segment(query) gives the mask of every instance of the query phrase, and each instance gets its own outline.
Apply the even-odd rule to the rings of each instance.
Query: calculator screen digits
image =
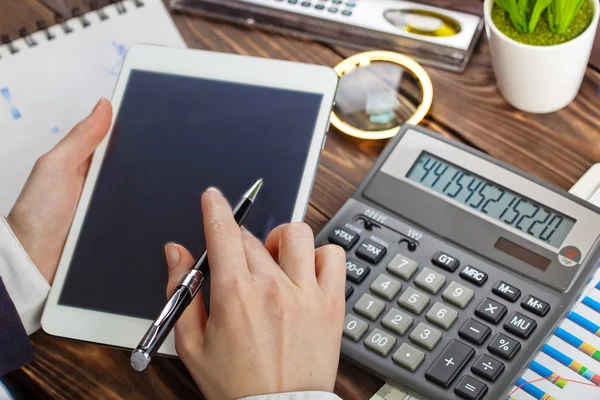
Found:
[[[556,248],[560,247],[575,224],[575,220],[492,182],[456,166],[426,152],[423,151],[408,173],[407,178],[472,209],[479,213],[485,214],[492,218],[533,237]]]

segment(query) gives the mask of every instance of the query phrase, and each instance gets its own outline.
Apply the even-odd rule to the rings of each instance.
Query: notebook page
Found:
[[[161,0],[143,0],[144,6],[138,7],[130,0],[121,2],[127,11],[120,14],[115,4],[102,9],[108,18],[102,21],[97,12],[88,12],[84,17],[91,24],[85,28],[77,17],[66,22],[73,32],[66,34],[61,26],[55,25],[47,31],[56,38],[48,41],[44,32],[37,32],[30,36],[38,44],[30,48],[22,38],[12,43],[20,51],[11,55],[8,46],[0,46],[0,214],[6,215],[16,200],[37,158],[55,145],[68,131],[88,114],[101,96],[111,98],[124,55],[128,49],[137,44],[143,43],[182,48],[186,46]]]

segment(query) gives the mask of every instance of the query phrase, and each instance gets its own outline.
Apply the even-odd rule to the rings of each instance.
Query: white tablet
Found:
[[[263,240],[272,228],[284,222],[303,220],[325,137],[338,79],[334,71],[327,67],[201,51],[172,49],[152,46],[140,46],[129,50],[113,95],[114,118],[111,133],[96,150],[42,319],[42,328],[50,334],[126,348],[134,348],[164,305],[167,270],[163,249],[165,242],[173,241],[185,245],[197,257],[204,247],[200,202],[201,193],[209,186],[216,186],[234,203],[259,176],[264,179],[264,188],[244,225]],[[161,348],[160,353],[176,355],[172,335]]]

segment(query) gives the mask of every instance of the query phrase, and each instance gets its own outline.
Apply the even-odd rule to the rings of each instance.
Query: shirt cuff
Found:
[[[48,283],[33,263],[8,224],[4,217],[0,216],[0,276],[4,282],[7,291],[19,315],[27,334],[30,335],[41,328],[41,316],[50,288]]]
[[[341,400],[338,396],[332,393],[328,392],[306,391],[304,392],[295,392],[281,393],[262,395],[246,397],[238,400]]]

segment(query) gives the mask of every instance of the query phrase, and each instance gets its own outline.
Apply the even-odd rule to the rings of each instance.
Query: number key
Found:
[[[367,348],[383,356],[386,356],[394,346],[396,342],[396,338],[389,334],[379,329],[375,328],[371,333],[365,340],[364,343]]]
[[[351,281],[357,283],[361,283],[364,279],[370,272],[370,268],[367,266],[349,257],[346,262],[347,278]]]
[[[416,327],[411,333],[409,337],[411,341],[415,343],[420,346],[429,350],[433,349],[438,342],[441,338],[442,334],[438,329],[432,327],[426,323],[420,322]]]
[[[457,311],[439,302],[436,302],[426,315],[427,320],[447,330],[454,322],[457,319],[458,313]]]
[[[403,335],[413,323],[413,318],[409,315],[393,307],[383,318],[381,322],[383,326],[392,331],[400,335]]]
[[[418,268],[418,263],[400,254],[396,254],[396,255],[390,262],[387,267],[387,271],[405,280],[410,280]]]
[[[345,323],[343,332],[344,336],[348,337],[354,341],[358,341],[364,334],[368,328],[368,324],[360,319],[356,317],[351,314],[347,314],[345,319]]]
[[[446,280],[444,276],[435,272],[429,268],[424,268],[415,280],[415,285],[433,294],[439,293],[438,292],[444,284]]]
[[[354,306],[353,309],[359,314],[372,320],[376,320],[378,316],[382,313],[385,308],[385,304],[380,300],[368,294],[363,294]]]
[[[388,300],[392,300],[401,289],[401,283],[398,281],[384,274],[380,274],[370,286],[370,290],[374,293]]]
[[[418,291],[411,287],[409,287],[400,297],[398,300],[398,304],[404,308],[416,314],[419,315],[428,304],[430,300],[428,296],[423,293]]]
[[[456,306],[460,308],[465,308],[472,299],[474,295],[473,290],[461,285],[455,281],[452,281],[448,287],[444,291],[442,295],[443,299]]]

